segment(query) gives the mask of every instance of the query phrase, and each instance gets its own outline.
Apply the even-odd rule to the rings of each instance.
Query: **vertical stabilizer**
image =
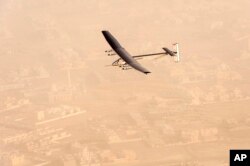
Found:
[[[173,49],[174,49],[176,55],[175,58],[175,62],[179,62],[180,60],[180,55],[179,48],[179,44],[178,43],[174,43],[173,45]]]

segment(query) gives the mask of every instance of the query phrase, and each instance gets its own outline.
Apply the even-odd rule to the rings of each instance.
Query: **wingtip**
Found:
[[[105,33],[109,32],[107,31],[109,30],[103,30],[100,32]]]
[[[152,73],[148,71],[143,73],[146,74],[146,75],[150,73]]]

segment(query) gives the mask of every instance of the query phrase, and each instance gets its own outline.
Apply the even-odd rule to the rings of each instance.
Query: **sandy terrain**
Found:
[[[0,160],[1,166],[126,166],[224,166],[228,165],[230,149],[250,149],[250,143],[250,25],[250,0],[231,1],[199,0],[156,0],[111,0],[107,1],[93,0],[18,0],[0,0]],[[101,34],[101,30],[109,30],[132,55],[160,52],[162,47],[172,47],[172,43],[180,43],[181,59],[180,63],[175,63],[172,57],[164,57],[160,59],[146,58],[139,62],[153,73],[146,75],[134,70],[124,71],[117,67],[108,67],[117,57],[107,57],[104,51],[110,48]]]

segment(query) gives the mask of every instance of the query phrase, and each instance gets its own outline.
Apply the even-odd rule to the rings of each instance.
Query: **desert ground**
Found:
[[[187,1],[181,0],[88,0],[0,0],[0,166],[7,166],[198,166],[229,166],[229,149],[250,149],[250,143],[250,0],[191,0]],[[100,31],[109,30],[132,55],[162,52],[162,47],[172,48],[173,43],[179,42],[181,60],[177,64],[172,56],[164,56],[160,58],[150,57],[137,61],[153,73],[146,75],[135,70],[122,70],[118,67],[108,67],[118,56],[107,56],[105,50],[111,49]]]

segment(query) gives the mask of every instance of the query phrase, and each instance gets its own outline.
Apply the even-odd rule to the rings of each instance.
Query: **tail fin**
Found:
[[[180,60],[180,55],[179,48],[179,44],[178,43],[174,43],[173,46],[173,48],[175,52],[176,57],[175,58],[175,62],[179,62]]]

